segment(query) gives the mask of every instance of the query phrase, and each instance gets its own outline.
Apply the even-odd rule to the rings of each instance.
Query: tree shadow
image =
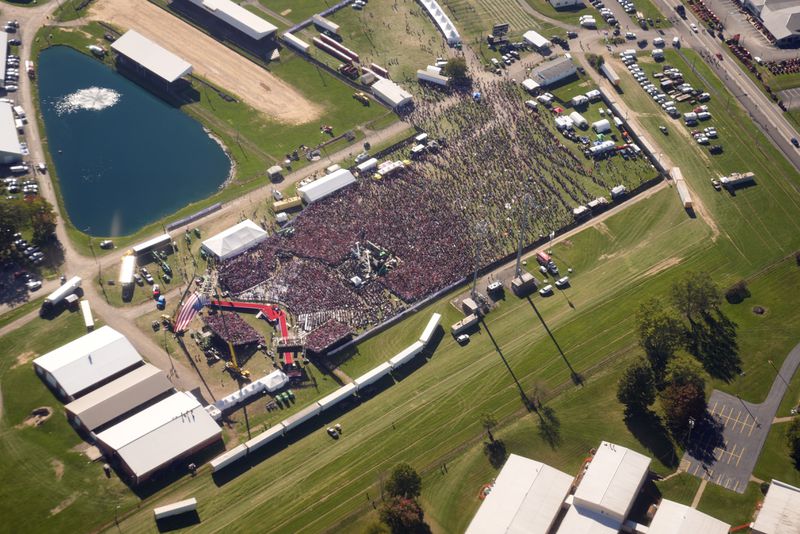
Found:
[[[639,412],[626,413],[624,420],[627,428],[635,438],[663,464],[671,469],[677,467],[679,460],[670,435],[659,416],[651,410]]]
[[[502,440],[495,440],[483,443],[483,451],[492,466],[496,469],[500,469],[504,464],[508,455],[506,447]]]
[[[716,311],[710,314],[703,314],[701,322],[692,322],[688,334],[688,351],[699,360],[705,369],[712,377],[728,381],[736,377],[741,371],[741,359],[738,352],[738,345],[736,329],[737,325],[720,311]]]
[[[696,422],[695,427],[692,429],[682,438],[679,441],[683,442],[686,451],[690,456],[703,463],[703,469],[706,470],[708,465],[712,465],[716,462],[716,458],[714,454],[714,449],[718,447],[724,450],[726,447],[723,435],[724,424],[707,413],[702,420]]]
[[[560,421],[557,416],[554,409],[548,406],[540,406],[536,412],[540,419],[538,432],[540,437],[554,450],[561,443],[560,426]]]

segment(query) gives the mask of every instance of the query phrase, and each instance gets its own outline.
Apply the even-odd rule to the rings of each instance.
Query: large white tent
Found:
[[[412,101],[412,95],[396,83],[386,78],[381,78],[371,86],[373,94],[391,107],[396,108],[404,106]]]
[[[339,169],[327,175],[301,187],[297,190],[300,197],[308,204],[315,202],[334,193],[339,190],[357,181],[349,170],[345,169]]]
[[[221,438],[221,429],[190,392],[178,392],[113,426],[97,435],[98,444],[107,452],[113,452],[119,459],[130,476],[138,483],[150,476],[153,472],[177,459],[197,451]]]
[[[688,533],[711,534],[727,534],[732,526],[688,506],[664,499],[659,505],[648,530],[648,534],[677,534]]]
[[[125,336],[107,325],[34,360],[34,370],[58,391],[60,395],[70,401],[94,389],[129,370],[142,364],[142,358]]]
[[[219,260],[225,260],[240,254],[253,247],[267,238],[267,232],[250,220],[245,220],[202,242],[202,246],[206,251],[214,256]]]
[[[515,454],[511,454],[496,479],[491,491],[484,501],[467,529],[465,534],[499,534],[523,532],[530,534],[547,534],[557,516],[572,485],[573,477],[542,463]]]

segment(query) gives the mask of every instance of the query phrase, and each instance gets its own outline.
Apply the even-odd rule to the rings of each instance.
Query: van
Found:
[[[552,294],[553,293],[553,289],[552,285],[548,284],[539,290],[539,294],[544,297],[544,296],[548,296]]]

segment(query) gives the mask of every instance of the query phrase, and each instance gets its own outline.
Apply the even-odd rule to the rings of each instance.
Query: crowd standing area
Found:
[[[387,177],[362,176],[355,184],[306,207],[285,230],[273,235],[249,251],[217,265],[220,286],[240,300],[282,303],[296,318],[296,325],[309,332],[331,320],[361,330],[391,317],[411,304],[466,277],[478,262],[483,266],[515,251],[521,228],[526,228],[525,244],[531,242],[574,221],[572,209],[608,192],[612,187],[622,184],[631,190],[657,173],[643,158],[633,161],[614,156],[591,160],[556,131],[551,110],[530,111],[524,105],[525,96],[517,85],[504,79],[478,83],[469,91],[424,99],[406,118],[436,141],[439,147]],[[363,278],[358,250],[368,243],[388,252],[396,260],[379,275]],[[405,159],[407,152],[390,155],[395,159]]]

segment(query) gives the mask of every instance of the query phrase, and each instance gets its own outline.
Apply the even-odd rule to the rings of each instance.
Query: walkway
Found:
[[[687,450],[682,459],[680,469],[700,478],[739,493],[744,493],[765,442],[776,413],[787,389],[789,382],[800,364],[800,343],[789,353],[779,371],[765,400],[759,404],[745,402],[740,398],[715,389],[709,400],[709,420],[698,423],[690,436]]]

